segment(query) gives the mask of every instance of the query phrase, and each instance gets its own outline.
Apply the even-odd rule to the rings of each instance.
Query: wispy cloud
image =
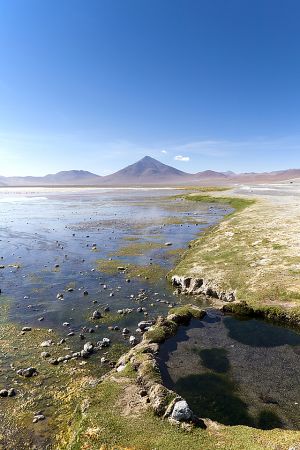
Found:
[[[165,150],[161,150],[161,153],[165,154],[169,153]]]
[[[187,162],[190,161],[190,157],[188,156],[176,155],[174,158],[174,160],[179,161]]]

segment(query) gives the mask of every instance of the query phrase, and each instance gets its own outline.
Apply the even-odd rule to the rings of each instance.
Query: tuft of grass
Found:
[[[236,211],[233,212],[238,212],[254,204],[255,200],[251,199],[247,199],[238,197],[219,197],[217,196],[215,197],[208,195],[188,194],[190,195],[185,196],[186,199],[199,202],[212,203],[225,204],[231,207]]]
[[[231,187],[219,186],[182,186],[184,187],[179,187],[176,189],[183,190],[188,190],[204,192],[220,192],[229,190],[233,189]]]

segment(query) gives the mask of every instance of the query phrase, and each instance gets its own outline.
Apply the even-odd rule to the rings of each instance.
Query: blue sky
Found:
[[[41,175],[69,169],[84,169],[100,174],[107,174],[135,161],[147,154],[186,171],[195,172],[202,170],[266,171],[300,166],[300,2],[295,0],[15,0],[0,0],[0,175]]]

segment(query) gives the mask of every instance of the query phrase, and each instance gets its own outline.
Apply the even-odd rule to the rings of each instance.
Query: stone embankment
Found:
[[[142,341],[119,359],[114,370],[104,376],[103,381],[111,378],[130,367],[136,372],[136,382],[140,387],[141,399],[144,398],[152,409],[157,415],[169,420],[173,424],[180,425],[184,428],[196,425],[205,428],[204,421],[195,416],[189,407],[186,401],[175,392],[167,388],[163,385],[156,357],[159,349],[160,344],[171,336],[175,335],[179,326],[184,324],[188,324],[192,318],[202,319],[207,313],[194,305],[188,305],[188,306],[176,308],[165,318],[159,317],[155,324],[148,329],[143,335]]]
[[[205,280],[202,278],[190,277],[174,275],[171,280],[173,286],[177,287],[179,291],[183,293],[190,294],[201,295],[199,294],[205,295],[209,297],[216,298],[226,302],[231,302],[236,300],[236,291],[225,291],[221,289],[211,280]]]

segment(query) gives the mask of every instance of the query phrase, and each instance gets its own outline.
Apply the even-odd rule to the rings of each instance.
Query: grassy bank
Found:
[[[294,313],[300,313],[300,256],[298,250],[299,245],[297,237],[300,231],[299,216],[300,208],[296,200],[287,202],[285,198],[279,198],[273,203],[261,198],[256,200],[239,197],[224,197],[193,194],[184,197],[194,201],[227,204],[234,208],[235,212],[229,215],[218,225],[209,229],[196,240],[191,243],[189,249],[171,274],[208,280],[222,291],[235,291],[238,300],[244,300],[251,305],[262,306],[276,306],[283,309],[292,309]]]
[[[83,392],[84,401],[78,407],[73,417],[72,425],[57,437],[59,444],[58,448],[62,450],[77,450],[81,449],[92,450],[134,450],[166,450],[183,449],[197,450],[201,448],[207,450],[264,450],[269,449],[284,450],[298,444],[300,437],[300,432],[289,431],[276,429],[265,431],[243,426],[234,426],[228,427],[206,420],[207,429],[192,427],[185,428],[178,426],[171,425],[169,421],[154,414],[153,407],[157,406],[155,398],[151,408],[149,403],[140,393],[143,386],[156,386],[161,383],[160,375],[152,364],[153,360],[150,356],[151,346],[155,346],[175,333],[179,323],[187,321],[192,317],[200,319],[204,316],[202,311],[192,306],[174,308],[167,319],[162,319],[149,331],[145,335],[142,343],[123,357],[122,364],[127,364],[122,372],[111,372],[102,382]],[[175,397],[170,390],[168,394],[167,404]]]

